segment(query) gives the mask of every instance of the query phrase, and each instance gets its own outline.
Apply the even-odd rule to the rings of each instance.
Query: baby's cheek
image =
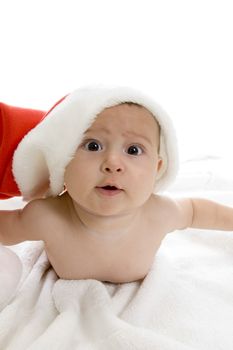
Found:
[[[150,185],[155,181],[157,173],[155,164],[154,163],[152,164],[145,164],[141,166],[141,170],[140,175],[141,179],[144,179],[145,183],[146,184]]]

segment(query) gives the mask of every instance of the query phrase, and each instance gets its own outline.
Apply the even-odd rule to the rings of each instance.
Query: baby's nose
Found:
[[[112,166],[110,167],[105,167],[104,170],[105,172],[110,173],[118,172],[122,172],[122,168],[121,167],[117,167],[117,168]]]
[[[114,172],[120,173],[124,171],[124,166],[122,160],[117,156],[111,155],[107,157],[102,164],[102,171],[106,173],[116,173]]]

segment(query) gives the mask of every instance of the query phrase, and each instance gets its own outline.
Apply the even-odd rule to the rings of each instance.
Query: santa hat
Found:
[[[21,195],[12,173],[12,164],[13,154],[16,148],[21,140],[28,131],[36,126],[41,120],[45,114],[45,112],[37,110],[14,107],[0,102],[0,199],[5,199],[9,198],[13,196],[17,196]]]
[[[160,142],[160,154],[163,159],[163,164],[158,174],[156,183],[155,192],[165,189],[175,177],[178,167],[178,157],[176,136],[171,120],[164,110],[151,98],[134,89],[126,87],[98,87],[79,88],[65,97],[50,110],[39,124],[32,129],[20,142],[14,154],[13,163],[13,172],[18,186],[24,198],[29,199],[41,196],[55,196],[61,193],[64,187],[64,176],[65,168],[74,156],[78,146],[82,140],[83,134],[93,122],[99,113],[105,109],[125,102],[131,102],[139,104],[148,109],[154,116],[160,125],[161,129]]]

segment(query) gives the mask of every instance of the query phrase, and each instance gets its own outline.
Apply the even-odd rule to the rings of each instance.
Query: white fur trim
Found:
[[[14,154],[13,163],[13,173],[22,195],[26,198],[30,199],[45,186],[49,180],[50,186],[46,196],[57,196],[63,189],[65,168],[74,155],[78,145],[81,141],[83,133],[92,123],[96,117],[103,109],[128,101],[140,104],[147,108],[156,118],[161,127],[161,132],[160,149],[163,160],[163,165],[158,175],[155,192],[165,189],[175,177],[178,169],[178,158],[176,134],[171,120],[165,111],[156,103],[150,98],[145,96],[139,91],[126,87],[115,87],[111,88],[101,87],[89,87],[76,90],[70,94],[60,103],[33,129],[23,138]]]

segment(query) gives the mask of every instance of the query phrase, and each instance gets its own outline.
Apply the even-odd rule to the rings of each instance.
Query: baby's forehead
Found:
[[[159,129],[159,124],[154,115],[145,107],[139,104],[132,102],[124,102],[114,106],[108,107],[102,110],[96,117],[91,126],[92,127],[98,126],[107,122],[112,122],[120,124],[122,128],[127,128],[130,124],[136,126],[141,126],[145,125],[145,124],[154,128],[155,126]]]
[[[114,135],[119,135],[123,136],[127,138],[136,137],[141,137],[147,140],[150,144],[154,145],[159,146],[160,142],[160,128],[155,118],[149,110],[142,106],[134,103],[122,103],[111,107],[106,108],[101,112],[99,113],[94,121],[90,127],[85,131],[84,135],[89,134],[92,138],[94,134],[95,135],[102,134],[108,135],[111,137]]]

